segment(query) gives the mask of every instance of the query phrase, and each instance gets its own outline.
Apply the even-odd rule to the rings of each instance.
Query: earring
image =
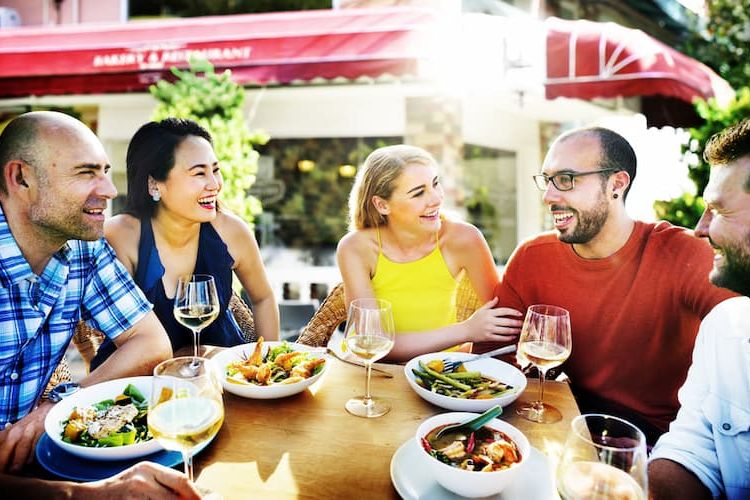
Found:
[[[159,191],[157,190],[152,193],[151,194],[152,200],[155,202],[159,202],[161,198],[161,195]]]
[[[618,199],[619,196],[618,193],[614,193],[613,195],[613,199]]]

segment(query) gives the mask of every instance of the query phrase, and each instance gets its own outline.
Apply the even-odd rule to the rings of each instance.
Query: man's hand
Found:
[[[44,422],[47,414],[54,405],[48,401],[43,401],[37,408],[9,428],[0,431],[0,472],[19,472],[24,466],[32,461],[36,444],[44,430]]]
[[[157,464],[149,462],[140,462],[140,463],[108,479],[79,485],[81,490],[74,493],[76,498],[85,499],[128,500],[133,498],[156,499],[178,498],[183,499],[196,500],[201,498],[199,491],[194,484],[190,482],[184,474]]]

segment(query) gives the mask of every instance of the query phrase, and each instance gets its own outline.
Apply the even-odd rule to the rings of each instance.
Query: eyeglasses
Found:
[[[551,181],[557,190],[562,191],[569,191],[575,188],[575,177],[618,171],[618,169],[610,168],[586,172],[574,173],[561,173],[550,176],[544,174],[540,174],[532,176],[539,190],[544,191],[546,190],[550,181]]]

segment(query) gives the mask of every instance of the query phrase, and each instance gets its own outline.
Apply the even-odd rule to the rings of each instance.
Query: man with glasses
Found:
[[[690,232],[664,222],[648,223],[633,220],[626,212],[625,201],[636,174],[636,156],[630,144],[619,134],[605,128],[586,128],[569,132],[557,139],[548,151],[541,173],[534,178],[550,211],[555,231],[538,236],[520,245],[511,257],[496,292],[501,306],[524,310],[532,304],[553,304],[570,310],[573,344],[571,356],[562,368],[570,378],[573,391],[582,412],[599,412],[618,415],[631,421],[645,432],[651,444],[663,433],[677,412],[677,389],[684,380],[690,361],[690,354],[701,318],[732,293],[710,285],[706,274],[711,267],[712,255],[710,246],[692,236]]]

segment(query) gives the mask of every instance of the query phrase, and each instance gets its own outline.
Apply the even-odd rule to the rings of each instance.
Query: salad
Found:
[[[325,358],[312,356],[310,352],[300,351],[295,351],[291,345],[286,341],[277,346],[271,348],[263,355],[263,347],[264,339],[260,336],[252,354],[244,359],[230,363],[226,367],[225,375],[228,382],[241,384],[250,384],[264,386],[268,386],[276,384],[292,384],[314,376],[324,369]]]
[[[504,395],[515,389],[511,385],[501,382],[478,371],[467,371],[463,363],[452,371],[446,370],[443,362],[439,358],[426,363],[419,361],[419,370],[413,369],[416,383],[423,388],[441,395],[463,399],[493,399]]]
[[[92,405],[83,407],[75,407],[67,419],[62,422],[63,431],[62,438],[65,442],[87,447],[112,447],[128,445],[151,440],[147,425],[148,402],[141,392],[132,384],[128,384],[122,392],[113,399],[104,400]]]

